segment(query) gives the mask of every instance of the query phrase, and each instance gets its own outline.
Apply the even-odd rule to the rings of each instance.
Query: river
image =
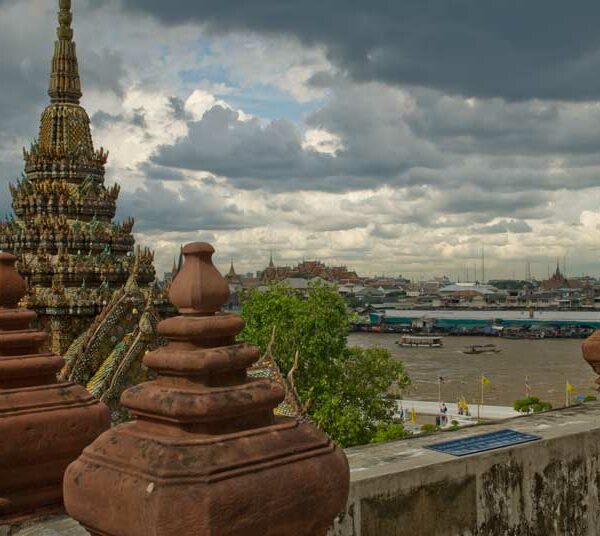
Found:
[[[444,401],[456,401],[462,394],[471,404],[479,402],[481,395],[481,374],[485,375],[491,382],[484,387],[484,400],[485,404],[511,406],[515,400],[525,396],[525,384],[528,377],[532,395],[552,403],[555,408],[565,406],[565,388],[567,380],[576,389],[571,396],[597,394],[594,388],[596,375],[583,359],[581,352],[581,340],[567,339],[523,340],[477,337],[443,337],[443,348],[402,348],[394,343],[400,338],[398,334],[350,333],[349,345],[367,347],[379,345],[390,350],[394,358],[401,359],[414,385],[403,396],[421,400],[438,400],[438,378],[442,376],[441,395]],[[465,346],[494,343],[502,351],[498,354],[465,355],[461,352]]]

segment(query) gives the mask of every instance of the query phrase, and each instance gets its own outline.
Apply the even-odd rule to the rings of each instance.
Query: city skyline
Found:
[[[362,274],[455,275],[478,262],[480,249],[485,244],[487,278],[524,274],[527,258],[534,276],[542,279],[557,257],[568,257],[570,275],[595,274],[600,237],[598,138],[600,133],[600,84],[595,80],[598,37],[582,31],[578,44],[540,56],[538,49],[549,50],[547,26],[566,35],[580,19],[566,17],[555,2],[544,3],[544,12],[512,3],[482,14],[472,1],[469,13],[449,12],[434,37],[426,32],[428,21],[439,15],[440,4],[427,13],[401,2],[395,9],[376,1],[367,15],[359,10],[347,15],[355,46],[346,34],[328,27],[322,12],[342,6],[289,5],[288,21],[272,20],[268,0],[255,5],[256,13],[181,1],[173,8],[156,2],[75,0],[74,9],[85,106],[91,116],[94,139],[109,150],[108,181],[123,185],[119,215],[135,215],[137,241],[156,250],[157,273],[168,271],[181,243],[204,239],[216,244],[219,268],[226,269],[232,255],[240,272],[261,269],[272,248],[284,264],[309,257],[333,264],[345,264]],[[45,104],[49,61],[47,43],[54,39],[55,3],[38,0],[0,0],[0,47],[11,52],[0,59],[0,211],[10,212],[8,185],[19,177],[23,166],[21,151],[36,135],[39,115]],[[599,9],[587,2],[578,16]],[[510,15],[518,14],[524,25],[513,23]],[[463,29],[459,40],[452,24]],[[399,32],[385,32],[391,23]]]
[[[294,267],[301,263],[310,262],[319,262],[329,267],[344,267],[351,271],[357,271],[360,278],[391,278],[396,279],[405,277],[413,282],[447,278],[456,282],[473,283],[477,282],[482,283],[497,280],[545,281],[555,274],[557,267],[563,276],[571,278],[587,277],[598,278],[600,274],[595,272],[589,273],[574,273],[569,271],[566,257],[555,259],[553,264],[549,263],[543,265],[525,260],[506,270],[490,271],[486,266],[486,261],[474,259],[472,263],[447,272],[442,272],[419,270],[412,273],[408,270],[379,271],[375,268],[362,272],[353,269],[353,265],[337,262],[335,258],[328,259],[304,257],[300,258],[279,258],[273,251],[269,251],[268,255],[263,264],[251,265],[239,264],[233,255],[225,264],[225,260],[221,258],[218,265],[223,274],[227,273],[233,264],[237,276],[254,276],[263,272],[273,260],[275,267]],[[175,256],[172,261],[178,262]]]

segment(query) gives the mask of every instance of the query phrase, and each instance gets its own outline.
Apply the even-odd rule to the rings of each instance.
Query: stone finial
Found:
[[[212,263],[212,256],[216,250],[208,243],[193,243],[185,246],[182,251],[185,258],[185,262],[181,271],[170,286],[169,297],[171,301],[182,315],[201,314],[213,314],[221,310],[222,306],[226,304],[230,294],[228,284]]]
[[[34,312],[17,307],[26,290],[25,282],[15,269],[16,256],[0,253],[0,437],[0,525],[49,511],[62,509],[62,478],[67,465],[79,455],[84,447],[108,427],[110,422],[107,408],[98,402],[81,386],[71,383],[57,383],[57,374],[64,364],[63,357],[39,350],[48,337],[45,332],[30,328],[30,323],[37,317]]]
[[[16,308],[21,300],[25,295],[26,291],[26,285],[24,279],[20,276],[16,270],[15,265],[17,257],[11,254],[2,252],[0,255],[0,307],[7,308]]]
[[[170,343],[146,355],[143,362],[157,373],[157,380],[130,388],[122,396],[122,402],[138,420],[117,426],[97,439],[67,471],[65,477],[65,502],[68,513],[92,533],[107,536],[181,536],[291,534],[295,536],[320,536],[326,533],[336,514],[344,510],[349,489],[349,473],[346,457],[327,436],[310,424],[295,418],[275,417],[272,410],[285,398],[282,386],[269,378],[249,378],[246,370],[260,358],[257,347],[235,341],[244,324],[240,317],[232,314],[217,314],[228,297],[227,283],[212,264],[213,247],[199,243],[186,246],[183,250],[185,261],[173,284],[171,296],[181,315],[162,321],[157,329]]]
[[[600,375],[600,330],[597,330],[588,338],[582,343],[582,349],[583,357],[597,374]],[[600,377],[596,379],[596,383],[600,386]]]
[[[58,15],[59,27],[57,30],[57,35],[60,41],[61,40],[71,41],[73,37],[73,31],[71,27],[72,21],[71,0],[59,0],[59,11]]]

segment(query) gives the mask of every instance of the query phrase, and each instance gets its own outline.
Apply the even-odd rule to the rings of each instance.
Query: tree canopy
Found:
[[[251,290],[244,295],[242,301],[242,316],[247,324],[239,338],[257,345],[264,353],[276,331],[271,350],[282,372],[286,375],[293,365],[296,351],[300,357],[296,381],[298,394],[313,421],[324,429],[332,438],[345,447],[401,437],[404,433],[403,426],[394,423],[395,401],[387,395],[391,386],[406,387],[410,383],[402,363],[393,359],[387,350],[379,347],[371,348],[347,347],[348,315],[344,302],[333,286],[314,282],[306,293],[300,293],[283,284],[275,284],[264,290]]]
[[[528,413],[532,412],[535,413],[552,410],[552,404],[548,402],[542,401],[537,397],[530,396],[524,399],[516,400],[513,405],[514,410],[523,413]]]

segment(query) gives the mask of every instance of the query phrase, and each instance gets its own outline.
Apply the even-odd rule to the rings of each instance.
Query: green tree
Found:
[[[242,316],[247,324],[239,338],[257,345],[264,353],[275,331],[275,338],[271,349],[284,375],[292,368],[296,350],[300,356],[299,369],[296,378],[298,393],[312,419],[343,447],[367,443],[377,439],[396,438],[403,434],[403,427],[394,423],[395,401],[387,395],[391,387],[407,387],[409,381],[402,363],[393,359],[387,350],[380,348],[347,348],[348,314],[343,300],[333,286],[315,282],[304,295],[283,284],[272,285],[265,290],[253,290],[244,295],[242,301]]]
[[[552,410],[552,406],[550,402],[541,401],[539,398],[530,396],[526,398],[515,401],[513,405],[514,410],[522,413],[526,413],[531,412],[535,413]]]

